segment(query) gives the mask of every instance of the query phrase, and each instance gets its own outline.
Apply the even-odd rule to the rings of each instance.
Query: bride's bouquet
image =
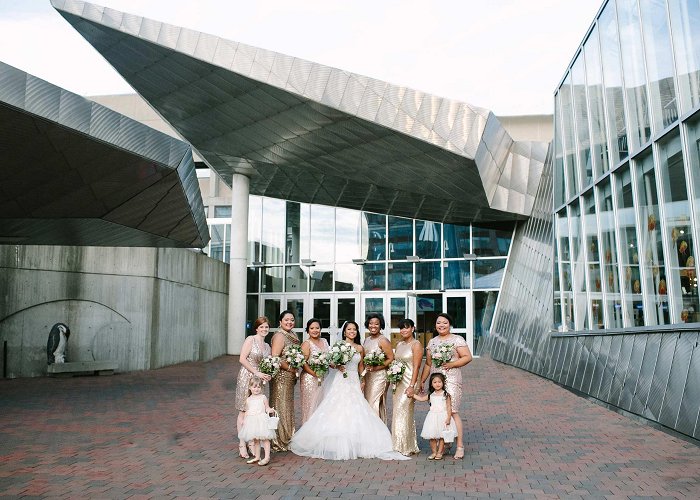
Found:
[[[290,367],[296,370],[302,367],[306,361],[305,357],[302,351],[300,346],[292,344],[284,348],[282,352],[282,355],[284,359]],[[296,374],[297,378],[299,376],[299,372],[297,370]]]
[[[279,371],[281,364],[281,357],[268,355],[263,358],[260,362],[258,367],[259,371],[272,377],[274,377]],[[267,382],[263,381],[263,385]]]
[[[450,343],[440,343],[431,353],[432,360],[436,367],[440,367],[451,360],[453,355],[454,349],[454,345]]]
[[[396,391],[397,383],[402,380],[404,374],[407,368],[406,362],[398,360],[393,360],[390,364],[387,369],[387,379],[391,384],[393,393],[397,392]]]
[[[345,366],[352,358],[356,351],[354,347],[342,340],[338,340],[332,345],[329,352],[330,354],[330,362],[336,366]],[[343,372],[343,378],[348,378],[347,372]]]
[[[325,375],[328,372],[330,363],[329,354],[321,351],[317,351],[312,353],[308,361],[309,367],[315,372],[318,377],[318,385],[320,386]]]

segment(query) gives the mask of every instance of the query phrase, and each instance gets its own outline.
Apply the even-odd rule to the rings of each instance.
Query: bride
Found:
[[[290,450],[296,454],[302,456],[334,460],[343,460],[361,458],[378,458],[386,460],[408,460],[409,458],[392,450],[392,441],[390,432],[384,423],[373,411],[365,399],[361,389],[359,375],[362,370],[363,347],[355,342],[360,327],[353,320],[344,324],[342,332],[344,339],[357,350],[345,367],[341,367],[329,375],[324,382],[322,400],[310,418],[294,435],[290,444]],[[343,370],[348,373],[347,379],[342,376]]]

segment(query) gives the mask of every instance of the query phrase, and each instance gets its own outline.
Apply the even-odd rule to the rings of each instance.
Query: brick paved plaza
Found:
[[[236,357],[222,357],[207,363],[189,363],[154,371],[100,377],[0,380],[0,497],[129,498],[177,497],[214,498],[301,498],[305,497],[384,498],[423,497],[564,498],[700,498],[700,447],[600,407],[534,375],[487,359],[477,359],[465,369],[466,391],[462,409],[466,433],[466,455],[463,461],[427,461],[428,442],[419,441],[423,453],[407,463],[370,460],[335,462],[301,458],[290,453],[276,454],[268,467],[246,465],[238,456],[233,401],[235,376],[239,367]],[[427,408],[420,404],[417,419],[420,427]]]

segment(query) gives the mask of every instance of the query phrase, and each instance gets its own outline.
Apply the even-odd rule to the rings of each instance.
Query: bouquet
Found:
[[[300,346],[292,344],[284,348],[282,352],[282,355],[284,359],[290,367],[296,370],[300,369],[305,364],[306,360]],[[299,372],[297,370],[296,374],[297,378],[299,376]]]
[[[393,360],[390,364],[387,369],[387,379],[391,384],[392,388],[392,392],[395,393],[396,389],[397,383],[402,380],[405,370],[406,372],[407,366],[404,361],[397,360]]]
[[[325,375],[329,371],[330,358],[328,352],[317,351],[312,353],[308,361],[309,367],[315,372],[318,377],[318,385],[320,386]]]
[[[272,377],[274,377],[279,371],[281,364],[281,357],[268,355],[261,360],[259,364],[259,371]],[[267,382],[263,381],[263,385]]]
[[[453,355],[454,345],[450,343],[441,343],[431,352],[432,360],[436,367],[440,367],[444,364],[450,361]]]
[[[356,351],[354,347],[344,341],[340,340],[335,342],[331,347],[329,352],[330,356],[330,361],[336,366],[344,366],[351,360]],[[348,378],[347,372],[343,372],[343,377]]]
[[[368,353],[363,359],[365,366],[378,366],[383,365],[386,358],[385,354],[381,348],[377,347]]]

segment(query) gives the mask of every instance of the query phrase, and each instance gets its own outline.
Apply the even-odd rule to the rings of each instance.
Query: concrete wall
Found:
[[[7,246],[0,246],[0,345],[7,340],[7,377],[41,376],[46,373],[46,344],[50,327],[57,322],[64,322],[72,329],[67,350],[67,361],[93,360],[116,360],[120,371],[152,369],[184,361],[213,358],[226,352],[227,295],[228,266],[198,253],[181,249],[37,246]]]

